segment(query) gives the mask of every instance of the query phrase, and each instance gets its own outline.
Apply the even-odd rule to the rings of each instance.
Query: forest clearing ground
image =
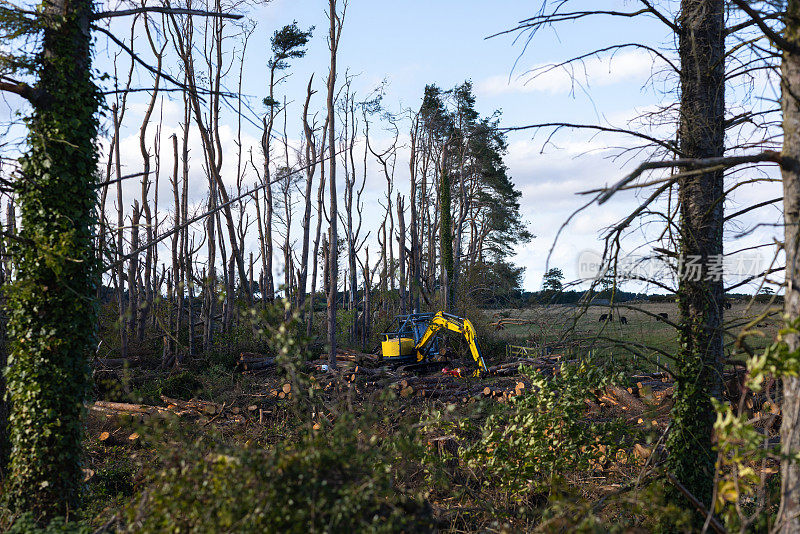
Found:
[[[88,505],[86,509],[96,527],[111,520],[146,488],[149,480],[142,473],[154,466],[165,444],[178,450],[190,446],[185,437],[209,434],[224,446],[268,449],[298,440],[305,432],[325,433],[330,424],[345,413],[379,422],[373,430],[387,439],[410,427],[418,426],[433,412],[449,413],[449,420],[470,420],[476,430],[491,415],[507,411],[519,398],[536,393],[517,365],[520,361],[548,377],[557,373],[561,363],[574,357],[560,351],[509,361],[504,353],[495,349],[487,361],[495,373],[480,378],[451,376],[438,370],[423,376],[399,371],[381,363],[375,355],[343,350],[338,374],[324,371],[322,359],[306,363],[308,381],[301,387],[314,394],[314,414],[304,413],[312,404],[295,401],[298,386],[274,368],[250,372],[214,365],[165,372],[137,367],[94,371],[98,387],[86,421],[86,481]],[[655,450],[657,462],[663,445],[658,441],[670,423],[672,379],[647,365],[632,365],[624,386],[586,393],[585,424],[622,420],[628,427],[619,451],[602,457],[588,470],[564,473],[564,482],[588,502],[597,502],[635,480]],[[432,455],[445,464],[453,492],[429,488],[427,479],[413,472],[395,474],[409,488],[426,493],[438,520],[453,529],[468,523],[473,529],[485,527],[501,509],[508,523],[524,529],[531,517],[516,517],[501,492],[462,480],[470,477],[458,455],[459,448],[481,437],[478,431],[453,437],[447,426],[430,427],[417,435],[426,457]],[[543,347],[563,340],[562,333],[576,307],[543,306],[524,310],[485,310],[485,323],[512,318],[530,322],[493,331],[484,323],[479,330],[506,343]],[[593,305],[578,320],[573,336],[588,339],[599,332],[606,337],[652,345],[668,353],[676,347],[672,327],[643,312],[624,310],[628,325],[616,321],[604,325],[598,319],[608,308]],[[739,323],[763,312],[763,306],[749,310],[737,302],[726,316]],[[652,314],[667,313],[672,320],[678,310],[672,303],[646,303],[643,309]],[[762,321],[769,340],[777,329],[776,317]],[[605,343],[594,348],[599,355],[623,353]],[[474,363],[468,359],[446,365],[471,370]]]

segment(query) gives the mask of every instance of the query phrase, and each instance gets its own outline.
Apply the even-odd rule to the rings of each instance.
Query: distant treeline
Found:
[[[561,291],[545,290],[531,292],[516,289],[503,294],[490,295],[477,304],[482,307],[491,309],[498,308],[523,308],[529,306],[555,304],[565,305],[582,303],[587,300],[586,291],[578,290]],[[646,301],[656,303],[672,303],[677,302],[677,297],[674,293],[668,294],[652,294],[628,292],[617,289],[613,294],[611,290],[605,290],[594,293],[589,299],[592,304],[599,305],[608,305],[612,300],[617,303],[633,301]],[[755,296],[755,301],[759,303],[766,303],[775,298],[775,305],[783,305],[783,295],[759,294]],[[725,296],[732,304],[738,302],[746,303],[754,298],[752,294],[730,293]]]

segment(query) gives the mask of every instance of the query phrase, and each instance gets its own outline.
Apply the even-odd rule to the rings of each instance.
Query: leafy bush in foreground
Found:
[[[574,364],[565,363],[555,377],[549,380],[530,368],[523,370],[532,383],[532,393],[519,397],[508,412],[489,416],[484,426],[482,438],[463,452],[470,466],[482,473],[486,483],[506,492],[512,498],[522,500],[533,491],[550,488],[552,480],[568,473],[592,469],[615,457],[623,447],[624,425],[621,421],[587,421],[585,399],[592,392],[603,388],[618,377],[589,358]]]
[[[244,448],[226,449],[197,441],[193,446],[166,453],[162,466],[153,473],[141,497],[127,509],[127,530],[135,532],[238,532],[424,532],[436,529],[430,507],[420,495],[410,495],[395,486],[390,461],[397,456],[389,440],[381,439],[366,427],[346,418],[329,428],[310,432],[297,443],[282,443],[269,450]]]

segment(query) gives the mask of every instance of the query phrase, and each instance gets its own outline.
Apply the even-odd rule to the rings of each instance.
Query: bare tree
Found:
[[[337,11],[337,0],[329,0],[329,15],[330,27],[329,31],[330,67],[327,84],[328,136],[330,200],[330,223],[327,260],[327,318],[329,353],[329,364],[332,369],[336,369],[336,314],[338,302],[337,286],[338,282],[338,242],[337,221],[338,217],[337,202],[335,131],[335,114],[334,99],[336,79],[337,54],[340,37],[347,6],[347,0],[343,0],[343,8],[340,15]]]
[[[399,275],[399,294],[400,310],[401,314],[406,314],[408,310],[407,307],[407,299],[406,290],[407,286],[406,273],[406,235],[405,216],[404,197],[397,193],[397,206],[398,228],[397,239],[398,243]]]
[[[312,88],[313,74],[308,81],[307,94],[304,104],[302,118],[305,142],[305,148],[306,183],[304,195],[304,207],[302,225],[302,246],[299,267],[297,273],[297,293],[296,306],[301,313],[305,314],[306,289],[308,280],[308,267],[310,247],[310,240],[312,197],[311,198],[314,176],[316,171],[318,152],[317,147],[318,143],[315,133],[315,124],[309,124],[309,105],[314,92]],[[316,258],[318,242],[318,237],[315,241],[314,262],[315,260],[314,277],[316,279]],[[327,122],[322,128],[323,136],[327,128]],[[321,223],[322,213],[318,217],[318,222]],[[311,309],[309,315],[313,314],[313,309]]]

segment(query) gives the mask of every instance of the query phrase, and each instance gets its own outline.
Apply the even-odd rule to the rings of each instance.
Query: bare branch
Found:
[[[23,82],[6,81],[0,80],[0,91],[10,92],[19,96],[27,100],[33,104],[42,104],[50,95],[45,91],[29,85]]]
[[[174,15],[182,15],[201,16],[215,18],[220,18],[238,20],[244,17],[243,15],[192,9],[167,7],[159,6],[144,6],[138,8],[122,10],[100,12],[93,15],[92,20],[111,18],[134,15],[151,12]]]
[[[773,199],[758,203],[738,211],[732,214],[725,217],[724,220],[727,221],[731,219],[735,218],[750,211],[782,201],[783,197],[782,196]]]
[[[602,132],[618,133],[633,136],[648,141],[672,152],[679,153],[678,147],[672,142],[661,140],[654,137],[631,130],[606,126],[586,124],[568,123],[541,123],[532,125],[511,127],[498,128],[498,131],[502,131],[506,132],[548,128],[554,128],[557,130],[563,128],[586,129],[594,130]]]
[[[661,161],[645,162],[639,165],[635,170],[598,197],[598,204],[603,204],[619,190],[637,178],[646,170],[680,167],[689,167],[705,169],[712,167],[731,167],[745,163],[766,162],[771,162],[782,164],[784,160],[780,153],[773,151],[766,151],[759,154],[744,156],[719,157],[698,159],[692,158]]]
[[[153,67],[139,57],[133,50],[120,40],[111,32],[97,25],[92,25],[92,28],[97,30],[106,35],[132,57],[133,60],[141,65],[155,75],[163,77],[175,85],[182,88],[190,93],[196,95],[202,100],[192,88],[185,85],[169,75]]]
[[[744,11],[770,40],[780,49],[795,54],[800,54],[800,47],[786,39],[768,26],[764,17],[755,10],[744,0],[732,0],[738,7]]]

